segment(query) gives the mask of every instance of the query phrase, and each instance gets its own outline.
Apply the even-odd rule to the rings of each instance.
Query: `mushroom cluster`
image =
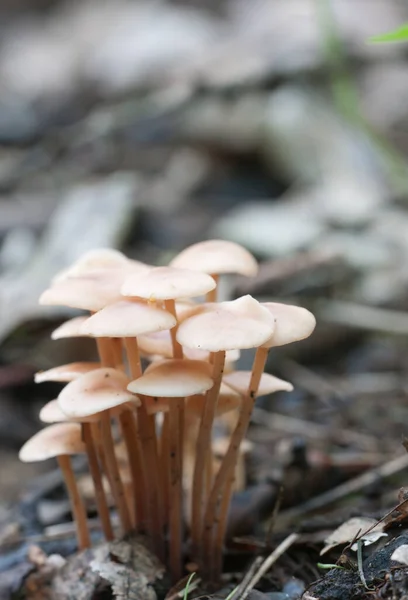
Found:
[[[177,255],[168,267],[153,267],[127,258],[118,251],[103,249],[88,253],[55,278],[39,300],[43,305],[63,305],[88,312],[69,320],[52,333],[53,339],[83,335],[95,338],[100,362],[73,363],[36,374],[36,382],[55,381],[66,383],[58,397],[43,408],[39,418],[48,425],[25,444],[20,453],[22,461],[33,461],[56,457],[63,472],[77,529],[78,546],[85,549],[90,543],[86,513],[70,461],[71,454],[86,453],[94,489],[95,502],[104,536],[108,541],[114,537],[107,493],[109,489],[124,534],[134,531],[145,535],[156,553],[168,566],[174,582],[182,578],[188,537],[191,559],[197,564],[204,577],[215,581],[220,574],[228,511],[256,396],[292,389],[291,384],[263,372],[269,349],[308,337],[314,329],[315,319],[307,309],[276,303],[261,303],[248,295],[232,301],[217,302],[217,281],[224,272],[252,276],[257,272],[257,262],[245,249],[231,242],[213,240],[193,245]],[[226,448],[215,450],[213,431],[216,419],[228,412],[234,413],[233,426]],[[252,371],[236,371],[234,365],[242,349],[256,349]],[[126,447],[126,470],[118,462],[118,443]]]

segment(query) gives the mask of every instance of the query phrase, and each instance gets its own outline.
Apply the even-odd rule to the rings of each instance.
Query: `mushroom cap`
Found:
[[[247,276],[254,276],[258,271],[258,264],[255,258],[243,247],[233,242],[221,240],[210,240],[197,243],[187,248],[180,253],[171,261],[170,266],[174,267],[194,270],[212,274],[235,273]]]
[[[40,383],[49,381],[60,382],[69,382],[90,371],[100,368],[100,363],[96,362],[75,362],[59,366],[43,371],[37,372],[34,376],[35,383]]]
[[[39,303],[43,305],[59,305],[92,311],[98,311],[121,297],[120,293],[120,289],[125,277],[126,270],[122,269],[109,270],[103,269],[91,271],[81,275],[70,276],[55,283],[40,296]]]
[[[178,269],[170,267],[157,267],[152,269],[148,273],[135,276],[132,275],[127,278],[122,287],[121,291],[124,296],[137,297],[148,299],[162,300],[202,296],[216,287],[216,283],[210,275],[185,269]]]
[[[79,316],[70,319],[65,322],[57,328],[51,333],[51,338],[54,340],[65,338],[76,337],[85,337],[85,334],[81,332],[81,328],[84,322],[87,320],[88,316]]]
[[[126,403],[131,402],[135,405],[139,405],[139,399],[127,390],[128,378],[125,373],[112,368],[101,368],[85,374],[67,384],[58,397],[59,405],[61,409],[67,416],[75,418],[87,417],[91,415],[112,409]]]
[[[215,412],[217,417],[234,410],[240,406],[242,399],[241,395],[233,389],[222,382],[221,385]],[[195,395],[186,399],[186,409],[194,414],[198,417],[201,416],[206,399],[205,395]]]
[[[79,418],[68,417],[61,409],[59,405],[58,398],[50,401],[42,407],[39,414],[39,418],[42,422],[47,423],[72,422],[87,422],[96,421],[100,418],[98,413],[87,417]]]
[[[164,329],[163,331],[155,332],[151,334],[142,335],[138,337],[138,345],[141,352],[152,360],[152,357],[157,355],[161,358],[173,358],[173,350],[170,332]],[[191,360],[208,360],[209,352],[205,350],[190,348],[183,348],[184,357]],[[240,351],[235,349],[226,352],[226,363],[232,363],[238,360],[240,356]]]
[[[122,268],[127,266],[129,261],[125,255],[119,251],[111,248],[101,248],[97,249],[93,249],[85,253],[70,266],[59,273],[52,279],[54,284],[79,275],[84,275],[95,270],[102,269],[107,269]]]
[[[258,347],[265,343],[272,335],[274,331],[274,319],[270,312],[252,297],[248,295],[232,301],[209,305],[201,312],[187,319],[180,324],[177,333],[177,339],[180,344],[187,347],[201,349],[213,352],[228,350]]]
[[[128,390],[137,393],[145,395],[163,397],[182,397],[205,392],[213,386],[213,381],[211,375],[211,365],[203,361],[180,359],[171,359],[156,363],[151,364],[142,376],[128,384]]]
[[[293,385],[288,382],[271,375],[267,373],[263,373],[261,377],[256,396],[264,396],[279,391],[293,391]],[[247,393],[251,378],[251,371],[234,371],[223,376],[223,382],[240,394],[244,395]]]
[[[301,307],[272,302],[261,303],[275,318],[275,328],[272,338],[263,346],[268,347],[276,347],[305,339],[311,335],[316,325],[316,320],[313,314],[306,309]]]
[[[98,337],[133,337],[174,327],[177,323],[176,318],[169,312],[143,302],[126,299],[122,299],[117,302],[111,304],[90,317],[82,325],[81,330],[87,335]]]
[[[46,460],[57,456],[84,453],[85,449],[81,434],[81,426],[77,423],[58,423],[49,426],[39,431],[30,439],[24,444],[19,453],[19,457],[22,462],[33,462]]]

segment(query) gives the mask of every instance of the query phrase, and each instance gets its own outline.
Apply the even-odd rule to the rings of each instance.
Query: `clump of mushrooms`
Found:
[[[293,389],[291,384],[263,372],[269,349],[306,338],[314,329],[315,319],[307,309],[276,303],[260,303],[249,295],[227,302],[217,302],[217,282],[224,273],[254,276],[258,266],[253,256],[235,243],[212,240],[190,246],[174,258],[169,267],[154,267],[127,258],[118,251],[103,249],[91,251],[55,277],[40,299],[41,304],[66,306],[88,312],[67,321],[52,333],[53,339],[85,336],[95,338],[100,361],[58,366],[36,375],[36,382],[56,381],[66,384],[57,398],[42,409],[40,419],[51,424],[26,443],[20,453],[21,460],[30,461],[56,457],[64,473],[78,535],[78,547],[82,549],[90,545],[85,508],[77,487],[69,456],[81,452],[87,456],[102,533],[108,541],[114,536],[104,483],[108,483],[123,535],[133,531],[144,534],[156,553],[167,564],[174,584],[181,578],[187,561],[195,561],[204,578],[216,581],[221,573],[228,511],[236,477],[243,479],[242,454],[253,407],[257,396]],[[223,443],[222,453],[215,443],[214,421],[231,410],[235,413],[233,433]],[[252,371],[236,371],[234,364],[242,349],[256,349]],[[132,493],[127,494],[119,467],[117,443],[123,442]]]

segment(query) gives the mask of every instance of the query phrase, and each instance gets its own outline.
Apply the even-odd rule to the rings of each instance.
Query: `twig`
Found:
[[[263,562],[263,558],[261,556],[257,556],[254,560],[245,574],[242,580],[236,589],[234,593],[233,600],[243,600],[245,597],[246,591],[249,584],[253,578],[255,574]]]
[[[322,321],[344,325],[353,328],[406,336],[408,333],[408,316],[406,312],[361,305],[354,303],[338,301],[331,301],[318,304],[317,311],[318,315]]]
[[[371,485],[379,479],[387,478],[399,472],[408,467],[408,455],[404,455],[396,458],[379,467],[370,470],[361,475],[350,480],[324,493],[319,495],[296,507],[285,511],[280,514],[279,526],[282,527],[292,520],[312,511],[322,508],[339,500],[347,496]]]
[[[274,563],[295,543],[299,536],[298,534],[292,533],[280,543],[277,547],[263,562],[259,569],[253,577],[242,595],[242,600],[245,600],[250,591],[254,588],[261,579],[269,570]]]

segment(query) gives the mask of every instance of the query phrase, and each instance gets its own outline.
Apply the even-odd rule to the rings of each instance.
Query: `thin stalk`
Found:
[[[100,337],[96,339],[97,348],[101,363],[103,367],[110,367],[114,366],[114,358],[112,355],[111,339],[106,337]]]
[[[204,560],[203,565],[210,565],[215,552],[214,541],[216,523],[225,533],[226,527],[226,514],[223,515],[223,522],[217,517],[222,496],[225,491],[229,502],[231,497],[235,472],[235,466],[237,462],[241,444],[247,432],[260,381],[267,359],[269,348],[257,348],[252,370],[251,378],[246,395],[242,398],[239,418],[232,434],[229,446],[218,471],[208,500],[204,520],[203,540],[204,554]],[[220,569],[219,565],[214,567],[216,571]]]
[[[94,487],[97,509],[105,539],[108,541],[112,540],[114,536],[110,519],[109,508],[107,502],[97,455],[94,438],[92,432],[92,428],[91,423],[82,423],[82,435],[86,447],[89,467]]]
[[[214,383],[211,389],[207,391],[203,406],[196,448],[196,461],[193,480],[192,511],[191,536],[192,536],[192,550],[194,559],[197,560],[200,554],[200,549],[202,541],[203,516],[205,496],[204,492],[205,488],[205,480],[207,461],[211,459],[211,434],[224,367],[225,361],[225,351],[220,351],[213,354],[213,379]]]
[[[146,525],[148,516],[146,492],[146,476],[140,454],[140,449],[138,443],[138,431],[133,410],[126,409],[119,414],[119,420],[123,435],[127,451],[133,490],[133,497],[132,516],[138,532],[146,532]]]
[[[182,509],[182,448],[180,432],[180,422],[182,418],[184,410],[184,402],[183,398],[170,398],[169,403],[169,453],[170,475],[169,505],[170,509],[169,518],[169,534],[170,539],[169,548],[169,560],[171,577],[174,584],[181,579],[182,573],[182,522],[183,518]]]
[[[111,348],[111,352],[113,360],[114,367],[122,371],[124,367],[123,362],[123,353],[122,338],[110,338]]]
[[[101,414],[101,429],[102,441],[107,469],[109,473],[109,480],[111,483],[111,489],[118,511],[123,530],[125,534],[129,533],[132,529],[132,522],[127,503],[124,486],[120,474],[114,448],[114,444],[112,436],[110,415],[108,411]]]
[[[170,510],[169,498],[170,484],[169,478],[170,476],[170,467],[169,460],[170,456],[169,423],[169,414],[164,412],[164,418],[161,432],[160,445],[160,465],[162,488],[163,502],[165,521],[165,527],[168,527],[168,518]]]
[[[160,491],[159,468],[158,452],[156,435],[155,418],[147,413],[146,399],[143,395],[139,395],[141,403],[137,409],[138,433],[142,457],[145,462],[146,484],[147,501],[149,508],[149,529],[156,552],[161,559],[164,559],[164,516]],[[125,343],[131,376],[136,379],[142,375],[140,359],[136,338],[125,338]]]
[[[173,354],[174,358],[183,358],[183,352],[182,347],[179,343],[176,338],[178,326],[177,325],[171,329],[170,332],[172,342]],[[165,309],[173,315],[177,320],[177,316],[175,306],[175,299],[168,299],[164,301]]]
[[[87,516],[84,504],[79,492],[71,462],[70,456],[66,455],[61,455],[56,458],[63,475],[71,505],[71,509],[76,527],[78,545],[78,549],[83,550],[91,545],[87,520]]]
[[[209,291],[206,295],[206,302],[211,303],[213,303],[217,301],[217,288],[219,279],[219,275],[217,274],[211,274],[211,277],[215,280],[216,284],[216,286],[213,290]]]

